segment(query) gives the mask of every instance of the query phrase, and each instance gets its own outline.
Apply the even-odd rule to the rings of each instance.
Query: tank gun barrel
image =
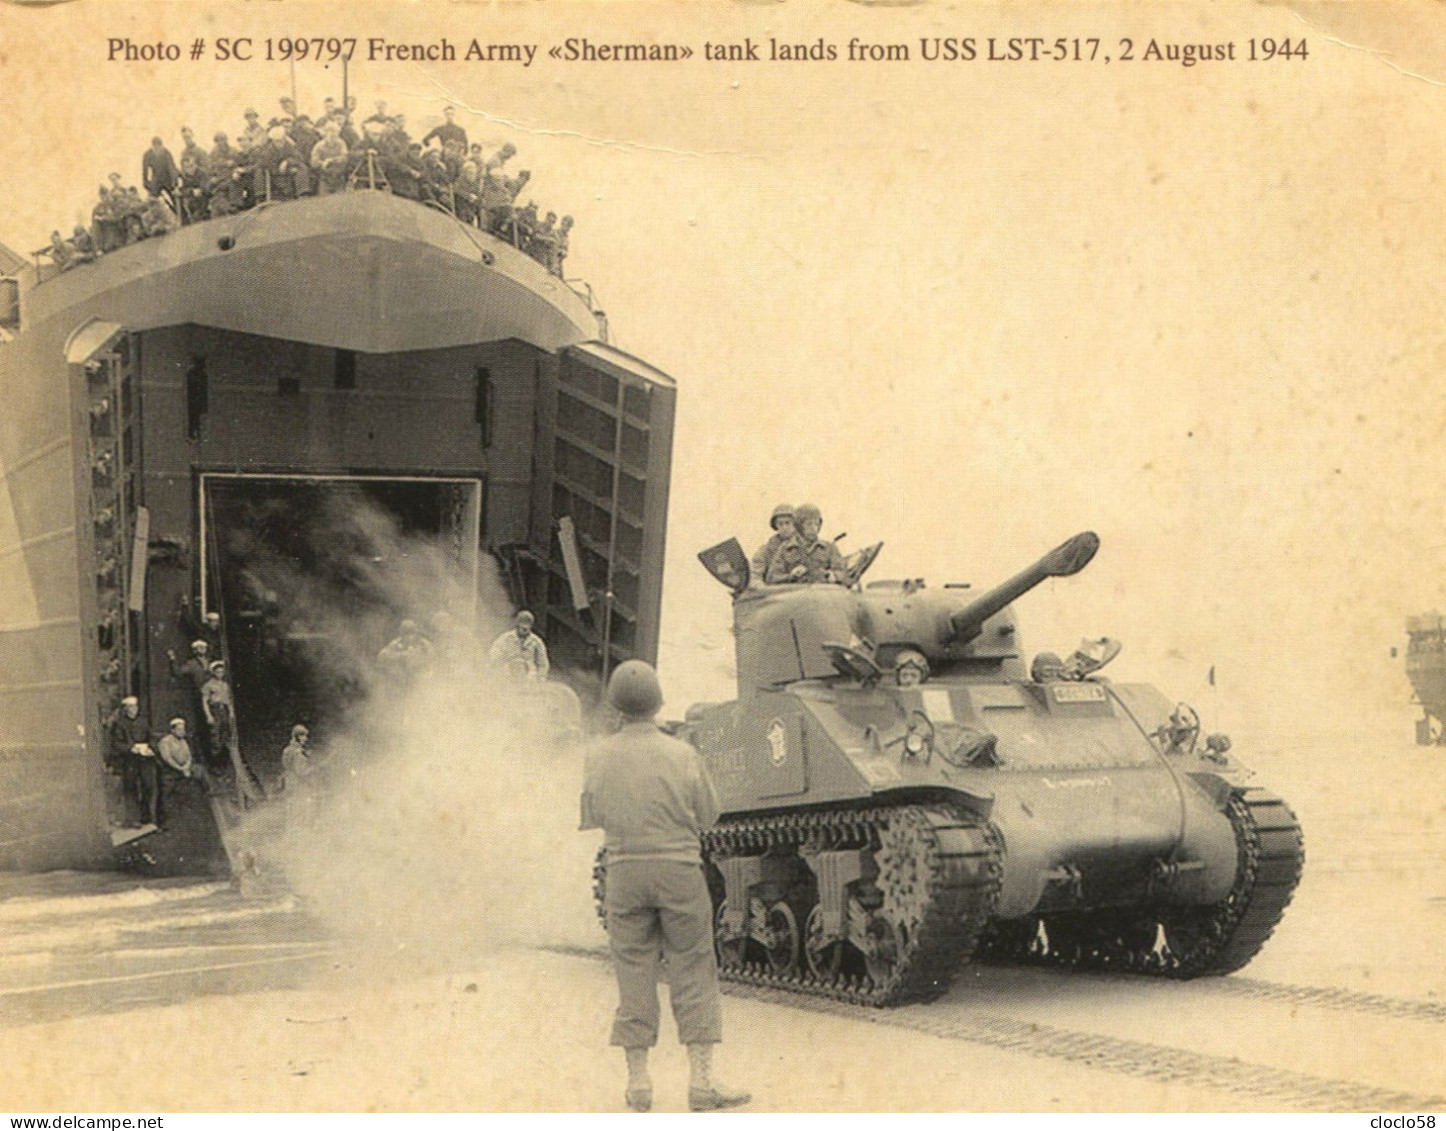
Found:
[[[968,605],[950,615],[951,641],[958,643],[966,642],[976,637],[985,621],[1048,578],[1070,576],[1080,571],[1091,561],[1099,547],[1099,537],[1093,532],[1087,531],[1075,535],[1011,578],[982,594]]]

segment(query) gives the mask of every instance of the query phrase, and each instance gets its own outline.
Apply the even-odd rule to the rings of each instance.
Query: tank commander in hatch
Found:
[[[530,681],[541,681],[547,678],[550,666],[545,643],[533,630],[535,619],[530,611],[522,610],[517,613],[513,628],[503,633],[494,641],[489,650],[489,658],[495,664],[511,672],[515,672]]]
[[[774,532],[769,538],[757,551],[751,560],[751,577],[755,583],[762,583],[766,577],[768,569],[782,546],[794,536],[794,507],[790,504],[780,504],[774,508],[770,521],[770,526]]]
[[[846,564],[833,541],[824,541],[819,538],[822,518],[819,509],[811,503],[805,503],[795,509],[794,517],[795,535],[780,547],[763,578],[767,584],[834,582],[846,571]]]
[[[620,996],[609,1043],[624,1048],[627,1067],[626,1106],[637,1113],[651,1110],[653,1091],[647,1064],[649,1049],[658,1042],[660,1013],[657,985],[666,959],[671,1004],[680,1042],[687,1046],[690,1069],[689,1107],[693,1111],[711,1111],[747,1104],[751,1096],[716,1085],[711,1076],[713,1049],[722,1038],[722,1018],[713,935],[713,908],[701,865],[700,837],[719,817],[718,802],[701,756],[693,747],[660,731],[654,719],[664,700],[654,668],[640,660],[628,660],[616,667],[607,685],[607,702],[623,716],[621,730],[599,742],[587,755],[580,828],[604,830],[607,855],[605,902],[608,938]]]

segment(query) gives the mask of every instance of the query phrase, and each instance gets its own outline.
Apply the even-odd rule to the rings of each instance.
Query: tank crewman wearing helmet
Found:
[[[774,508],[770,521],[770,526],[774,532],[766,542],[760,547],[751,560],[751,578],[757,583],[762,583],[766,577],[768,569],[782,546],[794,536],[794,507],[790,504],[780,504]]]
[[[521,610],[516,615],[514,627],[496,638],[489,649],[489,659],[495,664],[518,674],[531,681],[541,681],[547,678],[550,668],[550,664],[545,643],[532,629],[536,619],[529,610]]]
[[[713,941],[713,908],[701,864],[701,834],[718,820],[718,802],[701,757],[690,745],[661,732],[653,720],[664,699],[653,667],[640,660],[628,660],[613,672],[607,687],[607,702],[621,714],[621,729],[595,746],[588,756],[581,804],[583,829],[603,828],[607,862],[605,907],[608,936],[620,995],[609,1043],[625,1050],[628,1074],[625,1101],[634,1112],[651,1110],[652,1086],[647,1067],[648,1050],[657,1043],[660,1015],[657,987],[662,961],[666,958],[671,1004],[680,1040],[687,1047],[690,1065],[689,1108],[699,1112],[746,1104],[751,1096],[717,1087],[711,1079],[712,1051],[722,1037],[721,1006]]]
[[[794,519],[795,535],[780,547],[764,577],[765,582],[770,584],[791,582],[808,583],[834,581],[846,570],[846,563],[833,541],[824,541],[819,538],[822,519],[821,512],[814,504],[806,503],[795,508]]]
[[[929,675],[929,667],[927,659],[922,653],[914,649],[905,649],[898,654],[895,663],[895,673],[897,682],[900,687],[916,686],[926,681]]]

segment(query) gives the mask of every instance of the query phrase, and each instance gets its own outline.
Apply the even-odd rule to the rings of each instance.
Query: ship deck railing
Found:
[[[368,151],[347,178],[345,187],[326,194],[319,190],[319,177],[313,176],[308,191],[294,196],[279,195],[274,191],[269,170],[258,170],[256,200],[230,214],[191,216],[181,186],[166,194],[178,228],[206,222],[242,212],[256,211],[322,195],[336,195],[341,192],[386,192],[448,215],[459,224],[469,229],[475,228],[524,252],[561,280],[605,327],[606,315],[592,286],[583,279],[566,277],[562,269],[565,254],[550,262],[527,249],[528,235],[517,219],[517,209],[511,208],[503,226],[489,225],[487,212],[478,200],[475,223],[458,215],[456,191],[452,185],[442,185],[443,199],[415,199],[394,189],[373,153]],[[47,245],[32,252],[32,285],[39,285],[64,272],[102,259],[111,252],[101,251],[99,233],[92,227],[89,231],[96,250],[92,255],[80,255],[65,264],[57,260],[55,246]],[[160,232],[140,239],[162,238],[170,232]],[[123,247],[140,240],[129,240]]]

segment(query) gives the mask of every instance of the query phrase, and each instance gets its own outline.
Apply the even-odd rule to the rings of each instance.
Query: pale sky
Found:
[[[1156,681],[1174,698],[1199,694],[1212,664],[1220,681],[1209,705],[1246,723],[1277,710],[1350,716],[1406,706],[1400,658],[1406,614],[1446,603],[1446,422],[1441,165],[1446,139],[1446,75],[1428,72],[1446,40],[1439,5],[1292,10],[1239,4],[1136,6],[582,5],[169,5],[125,3],[0,11],[0,102],[12,127],[0,134],[0,240],[25,253],[87,214],[97,185],[112,168],[138,182],[140,154],[154,132],[179,153],[179,126],[236,134],[248,104],[270,115],[291,81],[286,63],[106,63],[107,36],[189,45],[197,36],[382,35],[395,42],[541,43],[535,63],[353,63],[349,79],[366,112],[379,96],[425,130],[451,97],[474,140],[515,142],[539,206],[577,217],[569,266],[603,296],[618,345],[674,374],[680,385],[664,620],[671,648],[708,638],[728,651],[726,598],[695,562],[696,550],[735,533],[752,549],[775,502],[815,500],[848,547],[887,542],[873,575],[993,582],[1082,528],[1099,531],[1104,548],[1086,573],[1027,597],[1018,607],[1029,652],[1108,632],[1125,640],[1118,677]],[[1134,42],[1134,62],[921,62],[919,40],[935,37],[1100,37],[1102,55]],[[706,63],[703,42],[830,42],[844,54],[850,38],[910,45],[909,63]],[[595,42],[684,42],[696,55],[680,63],[582,64],[547,59],[547,46],[584,34]],[[1236,43],[1237,61],[1184,66],[1138,58],[1149,42]],[[1250,38],[1308,40],[1307,59],[1244,61]],[[341,89],[339,72],[297,66],[302,109]]]

